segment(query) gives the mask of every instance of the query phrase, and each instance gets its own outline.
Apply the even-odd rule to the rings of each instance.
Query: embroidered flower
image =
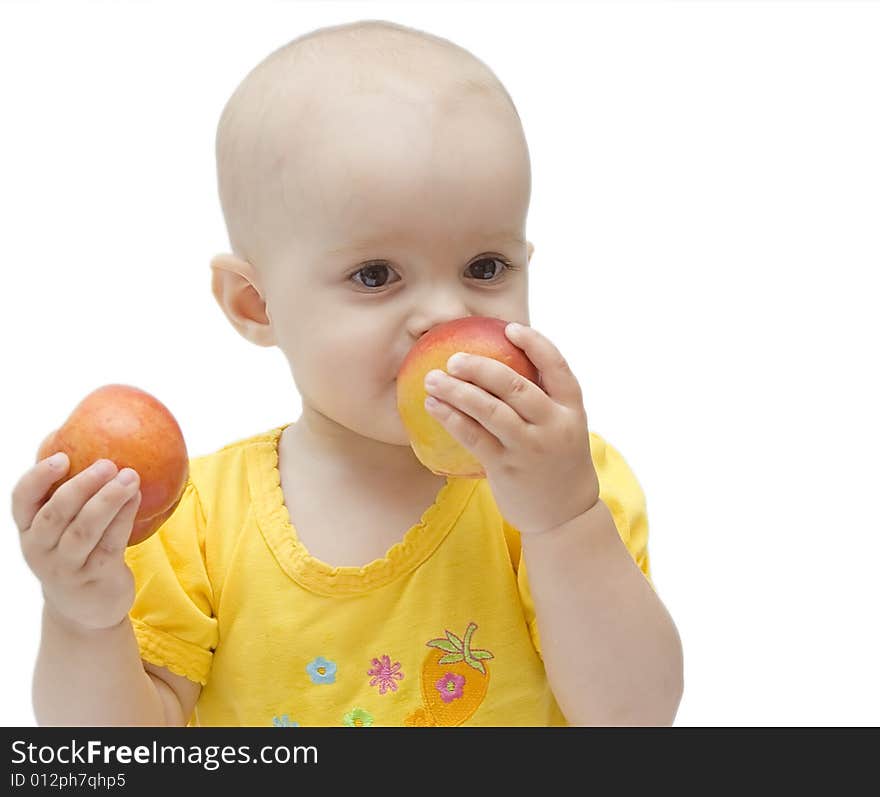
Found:
[[[398,687],[394,680],[401,680],[404,676],[403,672],[399,672],[401,666],[400,662],[395,662],[392,666],[389,655],[383,655],[381,659],[374,658],[372,661],[373,666],[366,674],[374,676],[368,684],[371,686],[379,685],[379,695],[385,694],[388,689],[396,691]]]
[[[313,683],[318,684],[331,684],[335,682],[335,677],[337,669],[336,663],[319,656],[307,665],[306,669]]]
[[[351,727],[364,727],[371,726],[374,720],[373,716],[365,710],[360,708],[354,708],[344,716],[344,725]]]
[[[466,678],[462,675],[451,672],[446,672],[442,677],[435,682],[435,687],[439,693],[444,703],[448,703],[463,696],[463,688]]]
[[[290,722],[289,715],[284,714],[279,717],[273,717],[273,725],[276,727],[299,727],[299,722]]]

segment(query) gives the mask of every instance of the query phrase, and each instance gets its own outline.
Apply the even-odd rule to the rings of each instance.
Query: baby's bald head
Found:
[[[216,149],[219,195],[233,253],[258,269],[271,260],[281,242],[309,234],[315,210],[333,211],[324,192],[327,168],[343,169],[343,179],[354,168],[352,158],[336,157],[341,145],[363,146],[371,131],[357,128],[359,103],[374,102],[387,108],[389,129],[398,128],[401,139],[393,143],[385,132],[376,137],[390,149],[423,142],[422,158],[434,157],[436,149],[432,128],[465,106],[497,120],[521,157],[517,170],[530,186],[528,154],[519,116],[507,91],[489,67],[466,50],[445,39],[386,21],[368,20],[315,30],[286,44],[269,55],[246,76],[226,104],[217,128]]]

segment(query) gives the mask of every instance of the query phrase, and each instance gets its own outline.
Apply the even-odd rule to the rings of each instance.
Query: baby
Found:
[[[192,459],[186,489],[174,513],[150,539],[126,549],[140,495],[137,474],[103,459],[44,498],[70,464],[44,459],[22,476],[12,495],[24,557],[44,587],[43,627],[33,686],[35,716],[41,725],[445,725],[667,725],[673,722],[683,690],[681,640],[650,579],[645,497],[620,453],[588,428],[581,389],[558,349],[529,324],[527,277],[533,246],[524,237],[532,178],[524,129],[509,94],[484,62],[445,39],[383,21],[370,20],[314,31],[275,51],[248,74],[224,108],[216,135],[219,191],[232,251],[211,261],[213,295],[235,329],[253,344],[281,348],[303,401],[299,419]],[[474,356],[451,362],[426,389],[436,400],[430,414],[485,466],[485,479],[437,476],[417,460],[396,407],[396,373],[411,347],[436,325],[470,315],[520,322],[505,333],[538,367],[540,387],[494,359]]]

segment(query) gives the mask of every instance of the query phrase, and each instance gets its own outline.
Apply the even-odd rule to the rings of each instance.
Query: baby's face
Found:
[[[408,445],[408,439],[396,408],[396,373],[412,345],[435,325],[467,315],[491,316],[528,324],[527,267],[531,249],[524,236],[530,189],[528,151],[515,113],[499,100],[474,95],[452,110],[384,95],[354,94],[325,101],[311,119],[308,133],[298,128],[299,145],[282,159],[284,214],[291,218],[290,235],[283,231],[267,248],[267,262],[260,266],[260,290],[276,343],[285,353],[304,403],[359,434],[391,444]]]

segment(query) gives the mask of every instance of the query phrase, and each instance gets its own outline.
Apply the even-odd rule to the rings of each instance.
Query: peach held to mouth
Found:
[[[504,332],[508,322],[498,318],[470,316],[453,320],[436,326],[422,336],[412,348],[401,365],[397,378],[397,408],[410,439],[410,444],[419,461],[435,474],[468,478],[481,478],[485,476],[485,470],[480,462],[449,433],[423,406],[427,394],[423,379],[430,370],[437,369],[447,372],[446,364],[450,356],[459,351],[496,359],[536,384],[539,379],[538,371],[522,350],[509,341]]]

